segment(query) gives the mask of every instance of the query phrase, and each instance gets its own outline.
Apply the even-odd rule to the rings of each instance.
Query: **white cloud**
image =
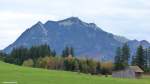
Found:
[[[150,23],[149,25],[150,19],[150,10],[149,12],[150,6],[150,1],[148,0],[41,0],[0,0],[0,6],[1,4],[0,11],[0,44],[0,49],[4,48],[5,47],[14,41],[24,30],[28,28],[34,24],[38,21],[40,21],[44,22],[48,20],[58,20],[72,16],[77,16],[81,18],[83,20],[89,22],[94,22],[100,26],[103,29],[109,32],[115,33],[116,34],[125,36],[131,39],[139,39],[139,40],[143,39],[150,40],[148,37],[150,30]]]

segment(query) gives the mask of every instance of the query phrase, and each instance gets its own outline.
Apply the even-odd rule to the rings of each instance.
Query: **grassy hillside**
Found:
[[[0,62],[0,84],[3,84],[3,82],[17,82],[17,84],[150,84],[150,77],[145,77],[141,79],[137,80],[138,79],[120,79],[108,77],[108,78],[96,76],[94,76],[83,74],[75,73],[71,72],[59,71],[50,70],[38,69],[33,68],[21,67],[15,65],[7,64],[3,62]]]

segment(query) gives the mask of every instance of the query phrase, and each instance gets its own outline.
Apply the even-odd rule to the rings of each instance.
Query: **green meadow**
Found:
[[[111,76],[107,77],[101,76],[94,76],[86,74],[71,72],[61,71],[49,70],[34,68],[25,67],[17,66],[12,64],[8,64],[3,62],[0,62],[0,84],[16,84],[14,83],[21,84],[150,84],[150,77],[146,76],[148,77],[144,76],[143,78],[139,79],[126,79],[112,78]]]

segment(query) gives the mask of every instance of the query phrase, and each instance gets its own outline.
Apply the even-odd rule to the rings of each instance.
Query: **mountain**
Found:
[[[58,21],[48,21],[44,24],[40,22],[37,23],[30,28],[28,29],[24,32],[22,34],[17,40],[6,48],[5,47],[4,52],[9,53],[13,50],[11,49],[21,46],[30,47],[34,45],[48,44],[52,49],[55,49],[58,54],[61,54],[62,50],[67,46],[70,46],[74,48],[76,56],[81,57],[85,57],[92,58],[97,60],[101,60],[103,59],[108,60],[112,60],[113,56],[114,58],[116,48],[120,46],[122,46],[122,44],[127,42],[130,46],[131,47],[131,51],[134,53],[137,46],[141,44],[145,47],[149,47],[150,45],[150,43],[146,41],[144,41],[130,40],[124,37],[115,35],[112,34],[104,31],[95,24],[93,23],[87,23],[80,20],[79,18],[75,17],[71,17],[66,19]]]

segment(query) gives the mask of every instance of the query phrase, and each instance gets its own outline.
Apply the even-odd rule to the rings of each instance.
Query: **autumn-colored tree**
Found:
[[[22,65],[22,66],[33,67],[34,63],[32,59],[27,59],[29,60],[25,60]]]

